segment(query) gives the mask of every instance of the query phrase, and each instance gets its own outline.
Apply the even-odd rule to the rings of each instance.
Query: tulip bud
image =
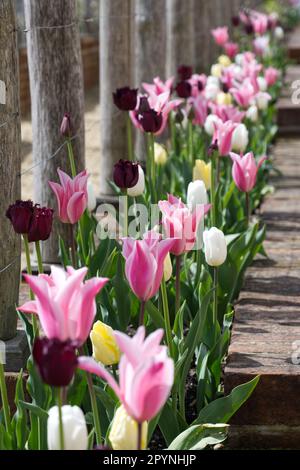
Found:
[[[43,207],[41,208],[36,205],[34,208],[31,221],[30,226],[28,233],[28,242],[44,241],[48,239],[50,235],[52,229],[53,215],[54,210],[49,208]]]
[[[239,26],[240,22],[240,17],[237,15],[233,16],[232,15],[231,22],[234,27],[235,27]]]
[[[114,334],[113,329],[109,326],[100,321],[94,322],[94,324],[90,334],[90,338],[92,343],[93,349],[93,357],[99,362],[105,365],[109,365],[118,364],[120,357],[120,351],[116,342]]]
[[[222,92],[220,94],[219,92],[216,98],[216,101],[218,105],[231,105],[232,103],[232,97],[230,93],[226,93]]]
[[[167,160],[167,152],[164,146],[161,145],[155,142],[154,145],[154,159],[155,163],[159,165],[163,165],[166,164]]]
[[[259,87],[260,91],[265,92],[267,90],[268,86],[266,81],[264,77],[258,77],[257,80]]]
[[[114,166],[113,177],[115,183],[118,187],[122,189],[126,189],[134,187],[138,183],[139,173],[138,164],[130,161],[120,159]]]
[[[281,26],[277,26],[274,31],[275,38],[279,40],[282,40],[284,37],[284,31],[282,27]]]
[[[137,89],[130,89],[129,86],[117,89],[115,93],[113,93],[113,99],[114,103],[120,110],[127,111],[133,110],[136,108],[137,104]]]
[[[198,205],[207,204],[208,200],[206,189],[204,182],[200,180],[197,180],[190,183],[189,182],[187,193],[187,203],[190,209],[191,210],[195,210]]]
[[[256,105],[251,105],[247,111],[246,116],[249,120],[250,120],[255,123],[258,119],[258,110]]]
[[[207,100],[211,100],[214,101],[220,91],[219,85],[217,85],[212,83],[207,85],[205,89],[205,96]]]
[[[227,246],[225,237],[222,231],[216,228],[217,227],[212,227],[210,230],[204,231],[203,236],[205,257],[207,264],[211,266],[216,267],[221,265],[225,262],[227,255]]]
[[[62,120],[60,128],[60,132],[62,136],[66,137],[70,137],[71,133],[71,124],[70,113],[65,113]]]
[[[62,417],[64,437],[64,450],[87,450],[88,444],[88,433],[84,415],[81,409],[77,406],[64,405],[61,410],[62,412]],[[48,410],[47,432],[48,450],[60,450],[59,414],[57,406],[54,406]]]
[[[11,222],[16,233],[21,234],[28,234],[32,217],[34,207],[33,202],[29,200],[25,201],[17,200],[14,204],[10,205],[6,212],[6,216]]]
[[[122,404],[117,410],[114,417],[111,427],[109,435],[109,440],[112,446],[113,450],[137,450],[138,436],[138,426],[137,422],[128,415],[124,406]],[[142,425],[142,434],[141,445],[142,451],[146,449],[147,442],[148,424],[146,420]]]
[[[172,273],[173,269],[171,260],[170,253],[168,253],[164,261],[164,279],[166,282],[172,277]]]
[[[218,78],[214,76],[211,75],[207,77],[207,81],[206,83],[207,87],[209,85],[216,85],[219,89],[220,82]]]
[[[211,75],[215,77],[220,78],[222,75],[223,66],[220,64],[213,64],[211,68]]]
[[[158,113],[153,109],[149,109],[138,114],[138,120],[140,123],[142,127],[145,132],[154,133],[158,132],[159,131],[161,127],[163,122],[162,113]]]
[[[229,57],[226,55],[221,55],[220,57],[219,55],[218,62],[219,64],[224,67],[229,67],[231,65],[231,61]]]
[[[193,180],[201,180],[205,183],[206,190],[209,190],[211,185],[211,162],[207,163],[206,164],[204,160],[199,159],[195,161],[195,165],[193,169]]]
[[[128,188],[127,193],[128,195],[132,197],[136,197],[141,195],[144,193],[145,187],[145,177],[144,172],[141,166],[142,165],[138,165],[138,180],[135,186]]]
[[[94,190],[94,187],[91,181],[88,181],[87,184],[87,190],[88,196],[87,207],[90,212],[93,212],[95,209],[97,205],[97,201]]]
[[[256,104],[259,110],[266,110],[270,101],[271,97],[268,93],[260,92],[256,94]]]
[[[213,114],[211,114],[207,116],[204,126],[204,128],[208,135],[213,136],[215,132],[215,128],[214,123],[217,124],[220,120],[221,119],[217,116]]]
[[[189,98],[191,95],[192,89],[191,84],[187,81],[181,81],[176,85],[176,89],[177,95],[181,98]]]
[[[236,128],[233,133],[232,140],[232,149],[240,152],[244,152],[246,150],[249,140],[249,134],[247,129],[245,125],[243,124],[239,124]]]
[[[42,379],[46,384],[57,387],[65,387],[69,385],[75,372],[77,366],[76,345],[70,341],[61,341],[55,338],[51,339],[45,338],[36,338],[33,348],[32,354]]]
[[[193,71],[192,67],[190,66],[184,65],[180,65],[177,70],[178,75],[181,80],[187,80],[191,78]]]

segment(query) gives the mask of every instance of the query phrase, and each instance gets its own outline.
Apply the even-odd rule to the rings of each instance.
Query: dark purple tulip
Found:
[[[212,156],[214,152],[218,151],[219,147],[218,149],[218,142],[216,139],[208,148],[208,156]]]
[[[253,25],[250,23],[249,23],[245,25],[245,32],[249,35],[253,34],[254,30]]]
[[[190,66],[184,65],[180,65],[177,70],[178,75],[179,77],[182,81],[190,79],[192,75],[193,71],[192,67]]]
[[[138,115],[138,119],[143,128],[144,132],[154,133],[158,132],[161,128],[163,122],[162,113],[159,113],[152,109],[143,112]]]
[[[137,94],[138,90],[136,89],[131,89],[128,87],[125,87],[117,89],[115,93],[113,93],[113,99],[114,103],[120,110],[127,111],[133,110],[136,108],[137,102]]]
[[[31,221],[34,208],[32,200],[25,201],[17,200],[14,204],[10,205],[6,212],[6,216],[11,222],[16,233],[23,234],[27,234],[29,231]]]
[[[59,387],[65,387],[69,385],[74,375],[77,365],[76,345],[70,341],[65,341],[63,342],[58,339],[49,339],[45,337],[43,338],[36,338],[33,348],[33,358],[43,381],[50,386]]]
[[[141,113],[148,111],[152,110],[151,109],[150,104],[149,106],[148,98],[144,96],[143,96],[141,97],[140,97],[138,110],[137,111],[138,114]]]
[[[233,26],[235,27],[239,26],[240,22],[240,19],[238,15],[236,15],[232,17],[231,21]]]
[[[182,98],[189,98],[191,95],[192,88],[191,85],[188,81],[180,81],[176,86],[176,91],[179,97]]]
[[[132,188],[137,184],[139,175],[138,164],[131,161],[124,160],[120,159],[114,166],[113,177],[114,182],[119,188],[124,189]]]
[[[222,86],[222,90],[224,93],[228,93],[229,92],[229,88],[227,84],[225,83],[223,83]]]
[[[70,137],[71,133],[71,122],[70,113],[65,113],[62,120],[60,128],[60,132],[62,136],[66,137]]]
[[[199,80],[197,85],[198,89],[200,92],[204,90],[204,86],[203,82]]]
[[[54,210],[46,207],[41,208],[36,205],[34,209],[30,226],[28,234],[28,242],[42,241],[47,240],[49,237],[52,229],[53,215]]]

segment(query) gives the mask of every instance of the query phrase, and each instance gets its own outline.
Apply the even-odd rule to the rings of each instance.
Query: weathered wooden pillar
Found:
[[[181,0],[166,0],[167,35],[167,53],[166,70],[168,76],[175,75],[178,65],[183,64],[195,66],[195,35],[194,33],[196,25],[195,13],[199,6],[200,5],[199,0],[185,0],[184,2]]]
[[[0,105],[0,225],[0,340],[7,340],[15,336],[17,321],[15,306],[18,302],[18,297],[20,274],[20,236],[15,234],[10,222],[5,216],[8,205],[20,198],[20,168],[21,164],[20,145],[19,86],[18,53],[14,4],[13,0],[0,1],[0,48],[1,52],[0,71],[1,88]]]
[[[70,174],[70,168],[65,145],[52,159],[51,157],[63,142],[63,138],[60,134],[60,124],[64,113],[69,112],[71,116],[72,130],[73,135],[78,135],[73,141],[74,152],[77,170],[84,169],[84,105],[82,64],[79,29],[76,8],[76,0],[57,0],[53,3],[46,0],[24,0],[27,32],[27,43],[30,83],[33,138],[34,184],[35,202],[56,208],[56,199],[48,184],[48,180],[57,181],[57,168],[59,167]],[[49,263],[58,262],[58,235],[68,238],[67,227],[56,219],[50,239],[42,244],[44,262]]]
[[[101,0],[100,5],[100,135],[100,145],[101,149],[100,164],[100,188],[101,196],[105,197],[114,194],[108,182],[112,178],[113,164],[121,158],[127,158],[126,129],[126,114],[118,110],[113,104],[112,93],[118,88],[125,86],[132,86],[131,79],[130,40],[130,17],[131,13],[130,4],[130,0]]]

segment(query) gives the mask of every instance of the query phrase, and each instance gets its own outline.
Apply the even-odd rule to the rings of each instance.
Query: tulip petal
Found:
[[[34,314],[32,313],[36,314],[38,313],[37,302],[35,301],[27,301],[21,306],[17,308],[17,310],[25,313]]]
[[[78,358],[78,367],[82,370],[92,373],[105,380],[106,380],[109,385],[118,397],[121,399],[121,394],[119,386],[115,380],[109,372],[102,366],[96,362],[93,358],[84,356],[82,356]]]
[[[79,192],[75,192],[70,198],[68,202],[67,209],[67,213],[71,224],[77,223],[86,208],[87,202],[87,201],[85,193],[83,191]]]

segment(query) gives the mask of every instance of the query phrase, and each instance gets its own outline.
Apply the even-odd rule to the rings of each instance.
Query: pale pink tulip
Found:
[[[235,123],[241,123],[245,116],[245,112],[240,111],[237,107],[230,105],[218,105],[214,103],[211,103],[210,107],[212,111],[212,113],[218,116],[224,123],[227,121],[231,121]]]
[[[254,187],[256,183],[257,175],[258,171],[260,167],[267,157],[265,156],[261,158],[257,164],[254,156],[251,151],[243,156],[234,153],[230,153],[230,156],[233,161],[232,174],[234,180],[236,185],[240,191],[245,192],[250,192]]]
[[[243,84],[238,87],[230,88],[230,92],[234,97],[239,106],[243,108],[248,108],[251,103],[253,100],[256,92],[255,91],[253,86],[249,81],[245,81]]]
[[[256,54],[263,57],[267,55],[269,52],[270,51],[269,38],[268,36],[260,36],[256,38],[255,38],[253,42],[253,44],[254,50]]]
[[[279,70],[273,67],[269,67],[265,69],[265,73],[264,76],[268,86],[271,86],[275,84],[279,77]]]
[[[126,261],[125,266],[125,274],[132,290],[139,299],[144,302],[148,300],[156,294],[159,289],[163,276],[164,260],[174,244],[174,239],[168,239],[162,240],[161,235],[154,231],[148,231],[144,236],[143,240],[137,240],[133,238],[123,238],[123,255]]]
[[[209,210],[211,206],[208,204],[201,204],[192,212],[181,200],[172,195],[168,195],[168,201],[159,201],[158,205],[163,215],[162,222],[165,235],[174,239],[174,243],[170,250],[171,253],[178,256],[193,249],[195,245],[197,237],[197,230],[201,219]]]
[[[219,27],[215,29],[211,30],[211,32],[214,38],[217,45],[223,46],[229,39],[228,27],[224,26],[225,27]]]
[[[159,95],[166,92],[171,92],[174,81],[174,77],[171,77],[164,82],[159,78],[161,77],[156,77],[153,79],[153,83],[142,83],[142,85],[145,91],[150,95],[150,94],[154,94]]]
[[[188,107],[192,108],[194,112],[194,115],[193,124],[198,125],[202,127],[204,126],[208,113],[208,103],[204,96],[200,94],[195,98],[191,97],[188,101]]]
[[[27,275],[23,275],[37,299],[26,303],[17,309],[23,312],[37,314],[39,318],[43,331],[49,339],[55,338],[63,341],[70,340],[75,341],[80,345],[86,341],[93,323],[96,312],[96,306],[95,297],[108,281],[108,278],[92,278],[83,283],[84,278],[88,270],[86,267],[76,270],[71,267],[67,267],[67,271],[52,265],[51,270],[51,275],[41,274],[37,276]]]
[[[233,133],[237,125],[238,124],[231,122],[233,121],[228,121],[224,123],[221,121],[219,121],[214,123],[213,122],[215,130],[213,137],[212,143],[216,143],[218,147],[219,156],[228,156],[232,148],[232,139]]]
[[[107,370],[93,359],[89,357],[78,357],[79,368],[95,374],[105,380],[113,390],[124,406],[128,414],[135,420],[140,423],[153,419],[159,412],[167,400],[173,384],[174,378],[174,365],[173,360],[168,357],[167,351],[167,347],[160,345],[163,335],[163,329],[156,330],[145,339],[145,328],[141,325],[132,339],[123,333],[119,332],[114,332],[117,343],[122,353],[123,353],[119,364],[119,385]]]
[[[259,35],[262,35],[266,33],[268,26],[268,16],[264,14],[260,13],[256,11],[252,11],[251,14],[251,23],[253,27],[255,33]]]
[[[58,168],[58,173],[61,184],[49,181],[49,185],[56,196],[58,207],[58,215],[61,222],[66,223],[75,224],[80,218],[87,206],[88,199],[87,186],[88,175],[86,170],[80,173],[73,179],[67,174]]]

